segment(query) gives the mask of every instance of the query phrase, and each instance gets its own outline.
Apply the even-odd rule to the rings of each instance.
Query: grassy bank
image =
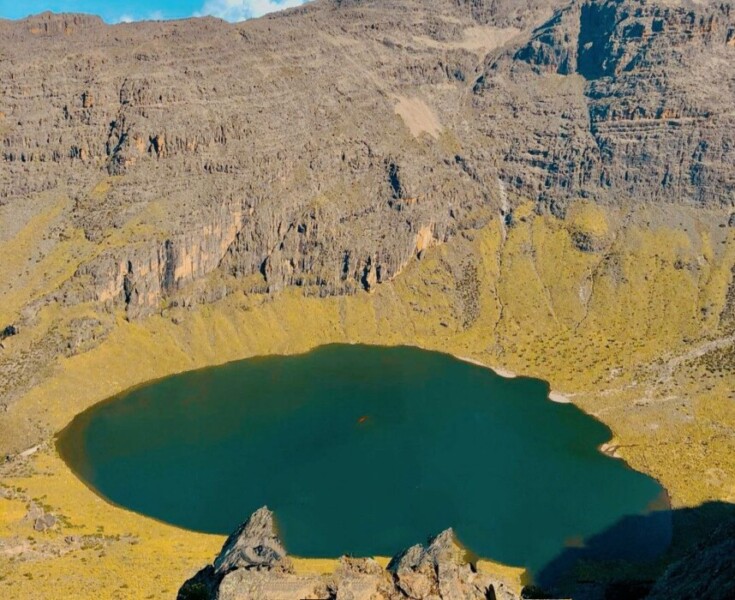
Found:
[[[163,310],[144,321],[129,323],[118,313],[107,314],[91,304],[62,309],[53,304],[41,309],[33,329],[6,341],[5,353],[18,355],[55,328],[69,327],[80,314],[91,314],[110,324],[110,334],[92,350],[53,361],[35,385],[0,415],[0,451],[13,454],[41,441],[44,447],[30,457],[16,457],[0,469],[0,565],[0,586],[19,598],[138,598],[170,596],[186,578],[213,558],[223,538],[181,531],[106,504],[79,482],[55,454],[50,439],[79,412],[119,391],[160,376],[257,355],[296,353],[330,342],[410,344],[451,353],[520,374],[539,377],[613,429],[612,449],[635,468],[657,477],[669,491],[675,507],[696,506],[709,500],[735,501],[735,415],[732,334],[723,320],[735,257],[735,230],[719,227],[720,215],[678,207],[604,210],[582,202],[572,207],[566,220],[536,215],[528,205],[515,211],[513,227],[506,229],[497,219],[481,230],[428,250],[421,259],[412,261],[394,281],[382,285],[372,294],[319,299],[293,288],[273,297],[236,291],[215,304]],[[35,504],[61,518],[53,531],[35,532],[28,511]],[[300,568],[325,568],[325,563],[303,562]]]

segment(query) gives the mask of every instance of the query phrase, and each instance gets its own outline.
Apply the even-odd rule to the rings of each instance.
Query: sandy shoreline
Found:
[[[548,397],[551,401],[562,404],[570,404],[571,402],[569,397],[559,392],[551,390]]]
[[[478,360],[462,356],[457,356],[458,359],[481,367],[490,369],[498,375],[502,377],[511,379],[519,376],[511,371],[496,367],[489,366]],[[557,391],[551,390],[549,393],[548,398],[553,402],[563,404],[568,404],[572,403],[570,397]]]
[[[457,356],[458,359],[465,362],[491,370],[500,376],[509,379],[516,378],[517,374],[511,371],[504,369],[487,365],[478,360],[462,356]]]
[[[611,440],[602,444],[598,448],[599,451],[608,456],[614,458],[621,458],[618,452],[619,444]]]

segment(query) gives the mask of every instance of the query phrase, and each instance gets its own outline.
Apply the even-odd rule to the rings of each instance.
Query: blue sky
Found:
[[[14,19],[49,10],[56,12],[82,12],[100,15],[108,23],[146,19],[168,19],[207,15],[215,16],[232,21],[237,21],[258,16],[284,8],[302,4],[306,0],[111,0],[0,0],[0,17]]]

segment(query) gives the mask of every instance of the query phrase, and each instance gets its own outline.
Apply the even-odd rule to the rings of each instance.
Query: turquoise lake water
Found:
[[[531,378],[505,379],[485,369],[442,354],[406,347],[331,345],[297,356],[256,358],[174,376],[130,390],[79,415],[58,437],[59,451],[75,472],[101,495],[122,506],[169,523],[198,531],[228,534],[260,505],[273,509],[288,552],[298,556],[390,555],[451,526],[465,545],[477,555],[539,571],[572,544],[603,534],[625,519],[649,514],[653,505],[660,505],[663,491],[656,481],[597,451],[611,436],[608,428],[573,406],[549,402],[547,383]],[[643,518],[615,544],[616,557],[641,558],[664,550],[670,536],[670,520]]]

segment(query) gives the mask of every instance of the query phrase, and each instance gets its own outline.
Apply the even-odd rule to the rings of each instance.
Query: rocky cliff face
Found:
[[[481,573],[468,563],[464,551],[457,543],[451,530],[447,530],[430,540],[427,547],[416,545],[397,555],[385,570],[373,559],[340,558],[338,569],[331,575],[305,575],[296,573],[276,534],[272,513],[265,507],[257,511],[230,536],[212,565],[205,568],[183,585],[178,594],[178,600],[204,600],[208,598],[223,600],[302,600],[308,598],[342,600],[496,600],[515,600],[519,598],[503,582]]]
[[[251,288],[274,291],[293,284],[320,296],[368,290],[394,277],[426,247],[481,226],[498,213],[509,216],[517,203],[527,198],[563,217],[568,202],[583,197],[602,203],[663,202],[721,206],[735,202],[733,119],[735,18],[728,4],[533,1],[517,2],[387,0],[318,2],[257,21],[231,25],[214,19],[108,26],[92,17],[47,14],[17,22],[0,22],[3,58],[0,64],[0,134],[1,146],[0,201],[5,215],[20,222],[49,208],[50,198],[65,195],[71,199],[59,218],[57,237],[79,230],[96,250],[78,253],[78,268],[51,300],[71,304],[88,301],[124,307],[131,319],[170,303],[218,299],[247,279]],[[218,285],[177,298],[181,289],[213,276]]]
[[[733,114],[721,107],[721,92],[733,93],[735,80],[726,65],[731,58],[733,23],[730,4],[703,6],[610,1],[573,3],[558,10],[552,18],[532,32],[529,41],[499,57],[489,58],[478,91],[486,111],[502,97],[510,105],[522,88],[535,90],[541,81],[553,82],[569,104],[554,102],[554,89],[545,90],[535,102],[543,101],[549,122],[542,128],[534,127],[520,144],[516,135],[508,136],[507,155],[515,157],[505,179],[518,182],[527,195],[553,203],[576,195],[610,199],[628,197],[643,201],[731,204],[735,192],[733,174],[727,166],[732,160]],[[517,92],[509,97],[509,89]]]
[[[707,540],[699,544],[685,557],[671,565],[657,582],[646,600],[664,600],[670,598],[706,598],[710,600],[726,600],[735,597],[735,521],[731,520],[723,524],[709,536]]]

